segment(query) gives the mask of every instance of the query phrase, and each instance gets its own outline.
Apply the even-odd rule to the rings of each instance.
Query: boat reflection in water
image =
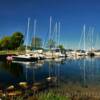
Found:
[[[82,88],[95,88],[93,87],[100,89],[100,58],[88,58],[84,57],[86,58],[74,59],[68,59],[70,58],[62,59],[55,59],[43,60],[33,63],[35,62],[13,62],[10,64],[9,64],[5,62],[0,62],[0,87],[7,88],[12,85],[16,87],[17,86],[21,88],[23,90],[31,89],[35,93],[38,91],[49,88],[57,87],[57,88],[65,86],[65,87],[69,87],[70,84],[72,88],[74,85],[75,87],[79,86]]]

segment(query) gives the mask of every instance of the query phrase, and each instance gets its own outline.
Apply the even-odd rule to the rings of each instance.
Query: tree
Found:
[[[16,49],[20,51],[25,51],[25,46],[24,45],[21,45]]]
[[[64,49],[64,46],[63,45],[59,45],[58,48],[62,49],[60,50]]]
[[[2,46],[2,40],[0,40],[0,51],[2,49],[1,44]]]
[[[63,51],[64,53],[65,49],[63,45],[59,45],[58,47],[61,51],[62,53]]]
[[[55,47],[55,41],[51,39],[49,41],[48,39],[47,47],[50,48],[50,49]]]
[[[31,44],[32,48],[37,49],[42,48],[42,39],[38,37],[33,38],[35,37],[32,38],[32,43]]]
[[[13,33],[13,35],[11,37],[12,49],[16,49],[21,45],[22,45],[24,41],[24,37],[22,33],[20,32],[17,32]]]
[[[1,39],[3,40],[0,40],[0,45],[1,49],[8,50],[6,49],[11,49],[11,38],[8,36],[6,36]]]

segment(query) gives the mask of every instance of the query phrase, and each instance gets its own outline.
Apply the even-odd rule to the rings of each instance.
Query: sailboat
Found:
[[[55,40],[53,41],[57,43],[56,44],[55,46],[51,48],[49,46],[49,51],[45,52],[45,56],[48,60],[48,58],[51,59],[62,57],[65,57],[65,55],[61,53],[61,51],[57,46],[59,45],[60,35],[60,21],[58,24],[56,21],[54,28],[54,34],[52,34],[52,18],[50,15],[50,19],[49,32],[49,41]]]
[[[44,51],[45,58],[50,59],[54,58],[53,57],[53,52],[52,52],[50,47],[49,46],[49,50],[45,52]],[[51,41],[51,37],[52,33],[51,35],[52,31],[51,33],[52,27],[52,17],[50,15],[49,26],[49,39],[47,40]]]
[[[83,32],[82,32],[79,44],[79,50],[75,50],[77,51],[75,53],[77,57],[86,56],[87,55],[86,48],[86,28],[84,24],[83,28]],[[83,45],[83,50],[80,49],[81,45]],[[82,41],[83,44],[81,44]]]
[[[34,21],[34,43],[35,47],[34,45],[34,51],[31,51],[34,58],[37,58],[39,60],[43,60],[45,58],[43,54],[43,50],[41,49],[36,50],[36,25],[37,21],[35,19]]]
[[[94,28],[92,28],[92,33],[91,31],[90,37],[91,47],[89,52],[88,50],[88,56],[92,57],[96,55],[95,54],[93,48],[93,36]]]
[[[22,55],[14,56],[13,55],[13,60],[16,61],[34,61],[38,59],[35,58],[31,56],[33,55],[29,54],[27,49],[28,43],[26,41],[26,49],[25,47],[26,50],[25,51],[26,53]],[[28,18],[28,25],[27,29],[26,40],[28,40],[29,28],[30,22],[30,18]]]
[[[94,50],[95,56],[100,56],[100,49],[98,47],[99,40],[99,36],[98,33],[96,37],[95,48],[95,52]]]
[[[55,35],[56,39],[57,45],[56,44],[54,55],[56,55],[54,56],[58,58],[62,57],[60,58],[65,57],[65,54],[61,52],[60,48],[57,47],[60,45],[60,21],[57,26],[57,22],[55,25],[55,31],[56,37]]]

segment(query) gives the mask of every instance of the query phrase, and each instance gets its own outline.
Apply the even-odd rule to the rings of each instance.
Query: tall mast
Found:
[[[36,40],[35,42],[36,38],[36,25],[37,21],[35,19],[34,22],[34,48],[36,48],[36,42],[35,44]]]
[[[93,49],[93,38],[94,28],[92,28],[91,40],[91,52]]]
[[[87,42],[88,51],[92,50],[91,49],[91,28],[90,26],[88,32],[87,37],[88,41]]]
[[[78,47],[79,51],[81,49],[81,44],[83,40],[83,34],[84,36],[83,32],[83,28],[82,31],[80,38],[79,45],[79,49]],[[85,47],[82,48],[83,50],[84,48]]]
[[[50,15],[50,20],[49,31],[49,41],[51,38],[51,30],[52,26],[51,28],[52,21],[52,17]]]
[[[83,29],[84,37],[84,52],[86,50],[85,39],[85,32],[86,28],[84,23]]]
[[[58,41],[57,36],[57,23],[56,21],[55,28],[55,36],[56,48],[57,46],[57,39]]]
[[[60,45],[60,21],[58,24],[58,45]]]
[[[95,49],[98,49],[99,37],[98,33],[97,32],[95,44]]]
[[[28,40],[29,28],[30,22],[30,18],[28,18],[28,24],[27,29],[26,40],[26,52],[28,48],[27,49],[28,44]]]

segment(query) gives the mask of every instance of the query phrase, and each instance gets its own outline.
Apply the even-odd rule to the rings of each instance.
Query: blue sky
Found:
[[[61,36],[60,41],[66,46],[64,47],[73,48],[78,48],[78,46],[80,38],[82,31],[83,25],[85,24],[88,31],[89,26],[90,27],[94,27],[95,29],[94,34],[95,36],[98,32],[98,37],[100,34],[100,0],[0,0],[0,37],[7,35],[11,35],[13,32],[18,31],[25,33],[27,28],[27,18],[29,17],[31,18],[30,29],[30,34],[34,33],[33,32],[33,23],[35,18],[37,21],[37,28],[36,35],[41,37],[44,41],[47,37],[47,36],[49,28],[49,17],[52,16],[53,25],[53,27],[55,23],[60,21],[61,23]],[[98,47],[100,47],[99,44]]]

